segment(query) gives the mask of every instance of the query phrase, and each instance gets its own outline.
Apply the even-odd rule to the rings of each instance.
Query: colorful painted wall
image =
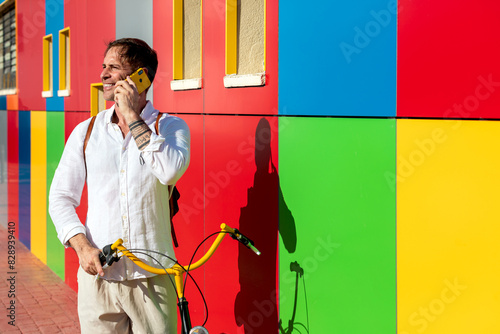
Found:
[[[178,184],[181,194],[181,210],[174,220],[180,243],[178,258],[185,261],[201,240],[224,222],[248,234],[263,253],[259,258],[230,240],[224,241],[214,258],[194,275],[203,290],[209,306],[208,330],[215,333],[298,333],[315,332],[342,333],[492,333],[500,331],[496,315],[500,312],[500,263],[498,195],[500,184],[500,127],[498,110],[500,106],[500,48],[496,41],[500,28],[500,4],[488,0],[440,1],[379,0],[344,2],[265,1],[265,86],[226,88],[223,83],[227,67],[226,14],[235,8],[230,1],[202,1],[201,89],[175,91],[169,86],[173,76],[174,13],[172,1],[41,1],[17,1],[18,82],[17,95],[0,96],[0,216],[3,222],[16,221],[19,239],[75,290],[77,257],[60,245],[47,212],[47,192],[65,140],[76,124],[90,116],[90,84],[98,81],[106,41],[125,36],[141,37],[158,50],[160,65],[150,98],[161,111],[176,114],[189,124],[192,135],[192,165]],[[71,89],[70,96],[42,98],[42,38],[69,26],[71,39]],[[187,283],[193,323],[203,322],[204,309],[194,287]],[[83,200],[79,210],[83,222],[87,200]],[[58,57],[54,57],[54,78],[58,78]]]

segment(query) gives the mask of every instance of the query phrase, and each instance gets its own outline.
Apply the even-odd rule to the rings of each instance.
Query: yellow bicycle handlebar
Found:
[[[174,275],[178,297],[183,299],[184,295],[183,286],[184,286],[183,275],[188,271],[198,268],[208,261],[214,253],[224,238],[227,233],[231,234],[232,238],[237,240],[253,251],[258,255],[262,254],[255,247],[252,241],[239,232],[237,229],[233,229],[224,223],[220,225],[221,230],[207,252],[197,261],[186,268],[182,265],[176,264],[169,268],[156,268],[145,263],[137,257],[123,245],[123,240],[119,239],[109,246],[112,252],[118,253],[119,252],[126,256],[138,266],[143,269],[154,274],[163,275],[167,274],[170,275]]]
[[[119,252],[126,256],[141,268],[151,273],[161,275],[174,275],[178,295],[179,299],[184,297],[183,286],[184,285],[183,276],[185,272],[198,268],[208,261],[214,253],[224,238],[227,233],[231,234],[232,238],[237,240],[253,251],[258,255],[262,254],[255,247],[252,241],[239,232],[237,229],[233,229],[224,223],[220,225],[221,230],[209,249],[200,259],[186,268],[182,265],[176,264],[169,268],[156,268],[145,263],[137,257],[123,245],[123,239],[118,239],[117,241],[110,245],[111,251],[117,253]]]
[[[131,252],[127,248],[123,246],[123,240],[119,239],[111,245],[111,250],[120,252],[131,260],[137,265],[141,268],[145,270],[154,274],[163,274],[177,275],[187,271],[193,270],[203,265],[211,257],[218,247],[227,233],[234,234],[236,231],[224,223],[220,225],[221,230],[219,234],[205,255],[196,262],[190,265],[186,268],[176,263],[172,268],[162,269],[164,268],[158,268],[148,265],[138,258]]]

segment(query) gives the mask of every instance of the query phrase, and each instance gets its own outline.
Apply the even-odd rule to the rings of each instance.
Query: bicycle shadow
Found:
[[[271,128],[269,122],[263,117],[258,124],[255,136],[255,160],[256,168],[253,185],[247,191],[247,205],[240,210],[239,228],[254,241],[256,247],[261,251],[263,255],[257,256],[245,248],[239,247],[238,263],[240,290],[236,297],[234,311],[237,325],[244,328],[244,333],[277,333],[279,321],[277,307],[277,274],[278,234],[280,235],[287,251],[293,254],[297,245],[297,237],[294,217],[286,204],[281,190],[278,172],[272,161],[271,142]]]
[[[304,331],[305,333],[309,333],[309,321],[306,292],[306,286],[304,276],[304,270],[297,261],[290,262],[290,272],[295,274],[295,289],[292,313],[291,316],[287,322],[284,322],[281,318],[279,321],[279,334],[290,334],[297,330],[296,332],[301,333]],[[304,298],[303,302],[305,306],[306,323],[303,323],[296,320],[297,311],[299,295],[299,284],[300,280],[302,283],[302,287]]]

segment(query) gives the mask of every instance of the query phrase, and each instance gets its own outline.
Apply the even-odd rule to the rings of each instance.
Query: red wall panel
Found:
[[[181,91],[170,91],[170,82],[172,78],[172,4],[168,2],[154,2],[154,32],[153,43],[159,57],[159,67],[154,86],[154,98],[155,106],[163,110],[172,112],[242,114],[278,114],[277,94],[278,84],[277,78],[278,68],[278,25],[278,2],[267,3],[266,52],[266,83],[265,87],[236,88],[230,89],[224,88],[223,81],[225,73],[225,15],[224,6],[220,6],[213,3],[203,3],[203,47],[202,51],[203,83],[203,88],[199,90]]]
[[[205,214],[207,231],[216,231],[221,223],[225,223],[234,228],[238,228],[251,239],[255,241],[257,247],[263,252],[259,257],[230,238],[223,242],[216,254],[206,265],[206,296],[212,315],[206,326],[222,333],[231,333],[242,332],[242,325],[251,321],[256,305],[266,304],[276,296],[276,275],[278,219],[278,205],[277,166],[278,156],[277,119],[272,117],[267,119],[257,116],[206,116]],[[274,303],[260,327],[259,332],[266,333],[277,332],[277,311]]]
[[[179,245],[175,250],[177,260],[183,265],[188,264],[196,248],[206,235],[204,227],[203,197],[204,139],[204,124],[202,115],[184,115],[179,116],[186,121],[190,129],[191,137],[191,156],[190,164],[186,172],[176,185],[181,195],[179,202],[179,212],[173,219],[173,223]],[[203,303],[200,295],[190,279],[186,285],[186,297],[189,303],[189,308],[193,323],[200,324],[204,321],[205,311]],[[192,272],[191,274],[203,290],[204,284],[205,272],[203,267]],[[206,249],[202,247],[196,255],[195,261],[201,257]]]
[[[17,75],[17,84],[19,100],[19,110],[45,110],[45,100],[40,96],[43,88],[42,45],[42,40],[45,33],[45,1],[29,1],[16,1],[17,11],[17,66],[18,70]]]
[[[203,89],[183,91],[172,91],[170,88],[170,83],[173,78],[172,31],[172,1],[154,1],[153,6],[153,48],[157,51],[159,64],[156,76],[153,83],[154,99],[154,104],[156,108],[164,112],[203,113]]]
[[[204,95],[205,99],[204,112],[209,113],[240,114],[278,114],[278,102],[277,98],[278,84],[278,1],[266,1],[266,85],[262,87],[240,88],[224,88],[223,81],[225,74],[225,13],[224,6],[210,2],[203,2],[203,49]]]
[[[500,31],[500,3],[487,0],[468,0],[452,3],[425,0],[421,1],[399,0],[398,27],[398,84],[397,115],[401,117],[474,118],[499,118],[498,109],[500,105],[500,96],[499,92],[500,82],[500,47],[495,42]]]
[[[102,63],[107,42],[111,41],[115,39],[115,1],[104,1],[90,0],[88,1],[68,1],[65,5],[65,27],[70,27],[71,77],[70,81],[71,89],[71,95],[65,98],[65,110],[70,111],[90,111],[90,84],[100,82],[100,74],[102,70]]]

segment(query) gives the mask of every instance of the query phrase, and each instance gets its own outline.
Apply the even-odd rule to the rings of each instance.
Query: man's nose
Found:
[[[103,69],[100,75],[101,80],[103,80],[109,78],[110,74],[109,76],[109,70],[108,72],[107,68],[103,68]]]

